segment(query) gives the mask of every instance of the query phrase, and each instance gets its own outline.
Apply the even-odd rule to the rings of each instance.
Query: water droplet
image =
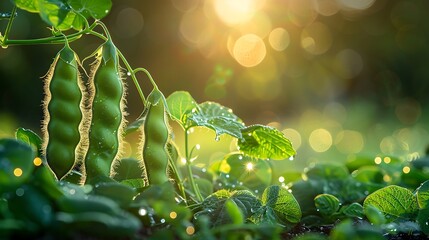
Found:
[[[161,223],[165,223],[165,219],[161,219],[160,221]]]
[[[218,186],[221,187],[222,185],[222,183],[218,183]]]
[[[127,76],[131,76],[131,72],[127,72]]]
[[[256,190],[253,192],[257,193],[260,191]]]
[[[241,155],[237,157],[239,158],[237,159],[242,160],[243,158],[243,156]]]
[[[294,160],[294,156],[292,156],[288,158],[290,159],[288,160],[293,161]]]
[[[231,176],[228,174],[226,174],[225,177],[228,178]]]
[[[76,193],[76,190],[74,189],[70,189],[69,192],[72,196],[73,195]]]
[[[234,184],[232,184],[231,187],[234,188],[237,186]]]
[[[147,210],[144,208],[140,208],[138,212],[139,214],[139,215],[143,216],[147,215]]]
[[[208,170],[206,168],[202,168],[201,170],[202,172],[206,172]]]
[[[220,140],[220,136],[218,135],[216,135],[215,140],[215,141],[219,141]]]

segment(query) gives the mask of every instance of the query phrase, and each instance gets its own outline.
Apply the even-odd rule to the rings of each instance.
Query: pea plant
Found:
[[[285,160],[297,155],[291,143],[278,129],[260,124],[247,126],[231,109],[214,102],[197,103],[187,91],[177,91],[165,97],[148,71],[143,68],[132,68],[122,52],[116,47],[108,29],[101,20],[111,11],[111,0],[12,0],[11,9],[2,9],[1,19],[9,22],[0,36],[0,45],[4,48],[20,45],[50,44],[63,46],[56,56],[45,78],[41,137],[34,131],[22,128],[17,129],[15,138],[0,138],[0,238],[11,239],[25,238],[96,239],[317,239],[343,239],[347,236],[356,239],[382,239],[406,236],[425,237],[429,232],[428,182],[427,159],[407,163],[397,160],[382,165],[361,159],[345,164],[319,163],[308,167],[302,176],[282,185],[272,180],[272,166],[269,160]],[[223,135],[229,135],[236,143],[236,150],[225,155],[223,159],[206,168],[193,165],[195,146],[190,145],[189,135],[196,126],[214,130],[216,140]],[[9,39],[18,10],[36,13],[52,30],[52,36],[38,39]],[[70,45],[88,35],[95,36],[100,42],[94,53],[81,60]],[[126,118],[127,88],[136,87],[143,109],[138,118],[131,121]],[[124,146],[127,134],[139,133],[139,154],[132,157],[124,157]],[[185,137],[183,150],[179,151],[170,125],[173,121],[178,123]],[[142,86],[136,74],[140,72],[145,73],[150,83]],[[81,62],[88,59],[95,59],[87,70]],[[146,97],[143,92],[146,87],[152,90]],[[251,167],[255,172],[243,175]],[[407,166],[408,172],[400,171]],[[179,164],[184,159],[185,165]]]

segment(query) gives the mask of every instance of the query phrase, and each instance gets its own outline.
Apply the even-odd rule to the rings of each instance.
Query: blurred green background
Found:
[[[188,90],[198,102],[215,101],[229,107],[249,125],[256,123],[266,124],[279,128],[291,140],[298,152],[293,166],[303,166],[312,161],[353,159],[357,156],[399,156],[409,160],[423,155],[429,142],[429,115],[428,111],[429,93],[429,27],[426,14],[429,4],[427,0],[192,0],[163,0],[157,1],[115,0],[110,14],[104,21],[110,30],[114,41],[133,67],[143,67],[149,70],[166,96],[177,90]],[[18,126],[40,131],[43,78],[60,46],[39,45],[35,46],[13,46],[0,50],[0,137],[12,135]],[[20,11],[13,26],[11,39],[26,39],[49,36],[50,31],[37,15]],[[226,136],[219,142],[215,142],[207,130],[198,130],[204,133],[191,140],[202,145],[200,161],[213,161],[235,147]],[[94,51],[101,41],[88,35],[71,44],[82,59]],[[128,80],[129,91],[128,102],[129,121],[135,119],[143,109],[132,83]],[[139,75],[145,94],[152,90],[149,82],[143,75]],[[11,8],[10,1],[0,1],[0,12],[8,12]],[[1,20],[0,31],[4,31],[7,21]],[[203,153],[204,147],[212,149],[208,155]]]

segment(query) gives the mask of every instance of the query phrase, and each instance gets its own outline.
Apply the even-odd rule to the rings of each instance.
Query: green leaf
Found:
[[[225,205],[227,212],[232,220],[232,223],[235,224],[243,224],[244,222],[244,218],[243,214],[240,209],[234,201],[230,199],[227,199],[225,203]]]
[[[18,128],[15,134],[16,139],[24,142],[28,144],[32,147],[35,152],[39,152],[40,153],[42,146],[42,139],[35,133],[31,130],[23,128]]]
[[[299,204],[293,195],[286,189],[280,186],[274,185],[266,188],[262,195],[261,202],[262,200],[262,204],[266,206],[268,211],[273,211],[276,216],[281,222],[288,223],[298,223],[302,216],[301,210]]]
[[[136,131],[137,130],[144,124],[146,116],[146,111],[143,111],[138,118],[134,121],[127,125],[124,134],[125,136],[131,133]]]
[[[417,216],[418,206],[417,199],[410,190],[396,185],[391,185],[378,190],[369,195],[365,200],[363,205],[364,207],[364,212],[369,206],[373,206],[380,210],[384,215],[387,222],[390,222],[398,220],[406,220],[413,219]]]
[[[118,205],[122,207],[126,207],[130,204],[134,197],[135,197],[136,193],[135,189],[127,185],[116,182],[100,182],[94,186],[93,191],[90,193],[97,195],[107,197],[113,200],[118,203]]]
[[[329,194],[318,194],[314,199],[315,205],[317,209],[322,215],[329,216],[333,214],[338,211],[340,206],[340,202],[338,198],[333,195]]]
[[[38,3],[37,5],[38,0],[13,0],[13,1],[18,8],[25,10],[29,12],[33,12],[34,13],[38,12]]]
[[[83,233],[86,235],[96,237],[96,239],[117,238],[131,237],[136,234],[141,227],[141,223],[138,218],[125,211],[121,211],[115,214],[95,211],[83,211],[81,212],[71,212],[73,213],[59,212],[56,215],[56,220],[61,233],[75,234],[77,232]]]
[[[63,0],[37,0],[37,4],[40,16],[45,22],[54,27],[60,30],[66,30],[71,28],[75,18],[76,18],[76,13],[72,12],[70,6]]]
[[[368,205],[364,208],[364,212],[366,216],[371,223],[375,225],[381,225],[386,223],[386,218],[382,211],[376,207],[372,205]]]
[[[296,153],[290,141],[284,136],[282,132],[272,127],[260,125],[252,125],[241,130],[242,138],[239,139],[238,144],[239,149],[245,154],[257,158],[266,159],[283,160],[295,155]]]
[[[360,204],[355,202],[351,204],[342,208],[341,212],[346,215],[346,216],[351,217],[363,218],[364,216],[363,206]]]
[[[187,114],[191,112],[193,109],[197,110],[198,106],[198,105],[189,92],[183,91],[175,91],[177,92],[173,92],[170,96],[168,96],[166,100],[169,108],[171,117],[182,125],[184,128],[187,122]]]
[[[112,1],[110,0],[90,0],[92,1],[84,0],[68,0],[68,2],[73,9],[78,12],[85,15],[89,15],[95,19],[101,19],[105,17],[110,11],[112,6]]]
[[[23,183],[30,177],[33,172],[34,166],[33,161],[35,157],[35,153],[29,145],[20,141],[13,139],[0,139],[0,186],[15,186]],[[4,190],[0,188],[0,191]]]
[[[12,194],[12,195],[8,202],[10,209],[16,218],[36,223],[41,226],[45,227],[50,225],[53,220],[53,207],[50,201],[46,195],[41,192],[38,188],[28,185],[24,184],[16,190],[16,194]]]
[[[383,235],[381,229],[368,224],[361,224],[357,225],[353,223],[351,219],[347,219],[335,226],[330,235],[329,239],[333,239],[337,240],[341,239],[362,240],[360,239],[383,240],[387,239]]]
[[[416,195],[419,207],[422,208],[428,208],[429,204],[429,180],[428,180],[424,182],[416,189]]]
[[[427,236],[429,233],[429,208],[425,207],[427,208],[420,209],[417,217],[417,221],[420,227],[422,232],[424,232]]]
[[[232,201],[236,204],[245,219],[249,218],[253,213],[254,209],[260,209],[260,203],[258,199],[249,191],[245,190],[241,190],[230,192],[226,190],[219,190],[208,197],[202,202],[203,210],[195,214],[195,217],[198,218],[202,215],[206,215],[210,217],[213,226],[218,226],[229,223],[232,223],[234,220],[230,215],[226,206],[227,200]]]
[[[211,129],[215,131],[217,139],[221,134],[227,134],[240,139],[242,135],[241,130],[244,126],[241,120],[237,116],[232,113],[232,110],[214,102],[205,102],[199,105],[197,111],[189,113],[187,117],[188,121],[185,127],[187,129],[191,127],[198,126],[203,126]]]

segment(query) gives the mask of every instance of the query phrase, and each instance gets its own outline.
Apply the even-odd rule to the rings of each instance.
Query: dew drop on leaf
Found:
[[[143,216],[147,215],[147,210],[143,208],[140,208],[138,212],[139,214],[139,215]]]

